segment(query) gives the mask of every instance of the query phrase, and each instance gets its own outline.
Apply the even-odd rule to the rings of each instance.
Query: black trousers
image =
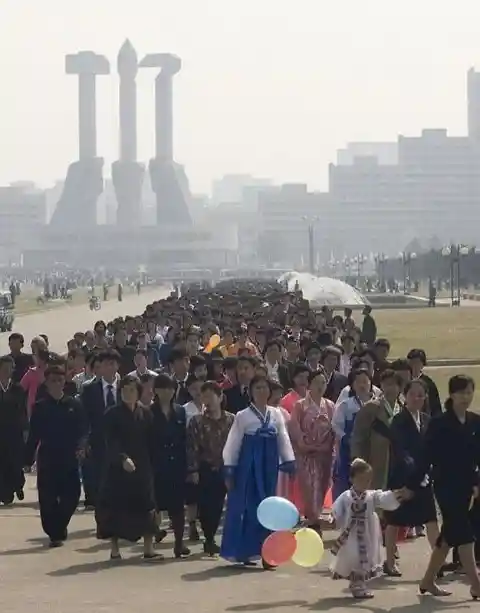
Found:
[[[83,487],[85,498],[85,504],[95,506],[97,498],[104,458],[103,450],[95,452],[91,452],[82,462],[81,466]]]
[[[206,541],[212,541],[214,538],[219,526],[221,518],[226,495],[226,488],[222,469],[217,470],[206,464],[200,465],[199,475],[198,498],[198,513],[200,522]]]
[[[65,540],[67,536],[67,528],[79,502],[81,486],[78,468],[63,470],[58,466],[54,468],[45,468],[39,467],[37,481],[41,523],[44,531],[51,540]]]

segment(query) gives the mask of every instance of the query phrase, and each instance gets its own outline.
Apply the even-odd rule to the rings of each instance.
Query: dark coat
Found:
[[[139,406],[133,411],[122,403],[106,411],[104,418],[104,430],[106,449],[98,500],[96,507],[97,533],[98,538],[123,538],[130,541],[135,541],[148,533],[153,534],[154,509],[155,509],[151,458],[152,446],[152,426],[153,420],[150,411]],[[135,465],[135,471],[130,473],[124,469],[123,463],[129,457]]]
[[[414,493],[413,498],[403,503],[397,510],[384,513],[387,523],[397,526],[406,526],[410,527],[419,526],[436,520],[436,509],[431,485],[426,483],[426,449],[425,436],[430,418],[425,413],[420,413],[420,431],[417,426],[414,419],[408,410],[404,408],[393,417],[390,428],[392,435],[392,454],[388,484],[388,489],[398,489],[405,486]]]
[[[249,406],[251,401],[248,391],[242,394],[242,388],[238,383],[230,388],[224,391],[225,401],[226,399],[226,408],[230,413],[235,414]]]
[[[282,386],[285,394],[289,392],[293,385],[291,375],[293,371],[293,367],[294,365],[290,362],[285,362],[280,364],[278,368],[278,376],[279,382]]]
[[[157,510],[167,510],[173,514],[182,509],[185,503],[186,493],[187,465],[186,436],[186,414],[183,406],[174,404],[169,416],[166,417],[158,403],[154,402],[150,409],[153,418],[152,441],[152,457],[156,506]]]
[[[34,361],[32,355],[21,352],[20,354],[15,356],[11,354],[10,355],[14,361],[14,369],[12,375],[12,381],[15,383],[19,383],[23,377],[30,368],[34,366]]]
[[[334,370],[327,384],[326,390],[324,394],[325,398],[332,401],[332,402],[336,403],[341,392],[348,384],[348,378],[340,373]]]
[[[38,468],[38,484],[52,477],[56,479],[59,474],[67,474],[78,479],[78,461],[77,452],[84,447],[87,429],[87,424],[83,407],[78,400],[64,395],[59,401],[47,394],[45,398],[35,403],[30,420],[30,428],[25,450],[25,460],[24,465],[31,466],[37,453],[36,459]]]
[[[22,490],[25,480],[23,472],[24,460],[24,434],[28,428],[27,409],[27,396],[20,384],[12,383],[5,392],[0,387],[0,501],[11,502],[15,492]]]
[[[104,419],[106,408],[102,380],[95,380],[84,385],[80,395],[80,401],[84,409],[88,425],[88,442],[92,455],[96,457],[102,458],[105,450]],[[117,387],[117,398],[119,398],[119,392]]]
[[[442,413],[442,405],[437,387],[433,380],[429,376],[424,373],[422,373],[419,378],[424,382],[427,387],[428,394],[428,398],[426,401],[426,405],[424,409],[429,415],[433,417]]]
[[[419,431],[415,422],[408,410],[404,408],[392,418],[390,428],[394,447],[390,465],[389,489],[395,489],[405,486],[414,491],[418,489],[425,476],[425,456],[426,450],[424,440],[429,421],[429,416],[420,412],[420,422],[421,426]]]

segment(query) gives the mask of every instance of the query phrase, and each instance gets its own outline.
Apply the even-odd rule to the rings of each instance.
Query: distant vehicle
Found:
[[[14,321],[15,317],[14,312],[14,307],[11,292],[9,291],[0,291],[0,332],[12,331]]]
[[[94,295],[90,297],[89,302],[89,307],[91,311],[96,310],[94,311],[100,310],[101,306],[100,298],[99,297]]]

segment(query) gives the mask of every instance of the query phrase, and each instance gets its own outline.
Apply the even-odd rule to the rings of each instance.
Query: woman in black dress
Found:
[[[432,486],[427,475],[428,470],[425,463],[425,435],[428,426],[429,418],[422,410],[427,398],[427,388],[423,381],[417,379],[407,383],[405,390],[405,406],[393,417],[390,427],[392,446],[388,483],[388,489],[395,490],[405,488],[409,491],[410,499],[405,501],[396,511],[384,511],[386,526],[385,539],[386,551],[385,574],[392,576],[402,576],[395,562],[396,542],[399,527],[409,528],[426,524],[427,535],[432,547],[434,546],[439,534]]]
[[[97,538],[111,540],[111,560],[120,559],[119,538],[134,542],[144,537],[144,559],[149,560],[162,558],[153,550],[153,536],[155,532],[155,507],[151,458],[152,417],[149,411],[138,404],[140,386],[136,377],[126,376],[121,381],[119,387],[121,402],[107,411],[104,416],[105,430],[106,454],[95,517],[97,524]]]
[[[183,539],[185,520],[186,487],[187,475],[186,434],[186,416],[184,407],[174,402],[177,384],[168,374],[160,374],[155,378],[154,387],[155,398],[151,408],[153,420],[153,462],[156,508],[157,512],[168,511],[175,538],[174,551],[175,557],[180,558],[190,555],[190,550],[184,546]],[[166,536],[165,531],[160,531],[157,535],[159,541]]]
[[[460,561],[470,583],[471,596],[475,600],[480,597],[480,582],[476,567],[474,554],[475,524],[471,521],[478,511],[474,508],[478,504],[480,456],[480,416],[468,410],[472,402],[474,393],[474,380],[467,376],[457,375],[449,380],[449,397],[445,404],[445,412],[432,420],[426,433],[426,459],[431,470],[434,492],[442,517],[442,525],[440,535],[432,552],[429,564],[419,587],[422,594],[427,592],[436,596],[446,596],[452,593],[437,587],[435,580],[451,547],[457,547]]]

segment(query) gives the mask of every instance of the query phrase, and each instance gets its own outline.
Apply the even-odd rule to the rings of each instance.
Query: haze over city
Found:
[[[134,3],[37,1],[4,0],[0,13],[2,96],[0,103],[0,185],[17,180],[34,180],[44,186],[64,177],[68,163],[77,156],[77,77],[64,75],[64,55],[89,48],[108,57],[112,65],[112,76],[98,78],[98,153],[106,159],[106,170],[116,157],[118,138],[117,78],[114,63],[119,47],[127,36],[140,54],[165,51],[180,55],[184,65],[174,84],[176,160],[185,165],[194,192],[209,191],[212,180],[226,173],[250,173],[271,178],[277,182],[306,182],[310,188],[327,189],[328,164],[335,161],[336,151],[350,141],[395,141],[398,134],[418,136],[423,128],[447,127],[450,134],[466,134],[465,78],[468,67],[479,63],[480,45],[477,26],[480,16],[480,4],[474,0],[441,3],[433,1],[344,0],[339,2],[270,0],[234,2],[227,0],[177,0],[173,2],[138,0]],[[139,160],[148,160],[154,151],[153,71],[140,70],[138,78]]]

